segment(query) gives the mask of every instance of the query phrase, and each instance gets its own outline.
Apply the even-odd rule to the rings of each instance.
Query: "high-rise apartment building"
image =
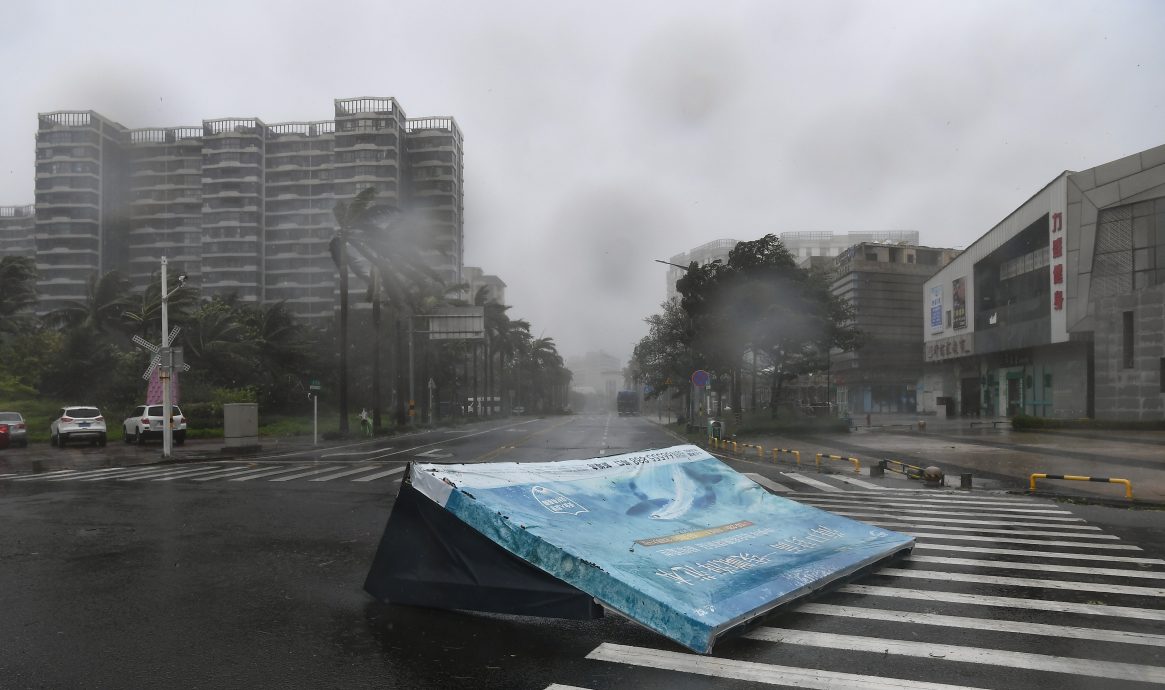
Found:
[[[113,269],[122,270],[138,289],[150,282],[165,255],[174,271],[186,273],[206,298],[234,294],[243,302],[268,303],[284,301],[295,315],[312,320],[330,319],[335,302],[335,269],[327,249],[335,227],[332,210],[337,201],[349,201],[368,186],[378,189],[378,202],[424,213],[428,235],[425,256],[430,267],[450,285],[460,282],[463,250],[463,193],[462,134],[450,117],[408,119],[395,98],[336,99],[333,120],[267,124],[256,118],[205,119],[200,126],[129,129],[89,110],[40,114],[37,141],[35,252],[39,271],[40,313],[51,311],[67,301],[84,299],[89,278]]]
[[[780,233],[779,238],[784,246],[799,260],[811,257],[837,257],[850,247],[862,243],[902,243],[916,246],[920,240],[918,231],[888,230],[886,231],[863,231],[844,233],[835,233],[831,231],[797,231]]]
[[[35,215],[34,206],[30,205],[23,206],[0,206],[0,258],[7,256],[22,256],[35,259]]]

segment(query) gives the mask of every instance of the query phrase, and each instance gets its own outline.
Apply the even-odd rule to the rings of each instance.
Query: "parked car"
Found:
[[[62,408],[57,418],[53,419],[50,426],[50,441],[52,445],[63,448],[69,442],[75,440],[87,440],[100,446],[106,446],[107,432],[105,420],[98,408],[93,406],[68,406]]]
[[[0,412],[0,424],[4,424],[8,426],[8,432],[10,445],[20,447],[26,447],[28,443],[27,436],[27,426],[24,419],[20,413],[16,412]]]
[[[161,439],[164,431],[162,405],[138,405],[123,423],[125,443],[141,443],[150,438]],[[184,416],[179,406],[171,405],[171,417],[173,433],[173,442],[177,445],[182,445],[185,440],[187,424]]]

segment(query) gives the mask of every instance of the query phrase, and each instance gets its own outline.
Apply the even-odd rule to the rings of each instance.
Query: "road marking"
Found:
[[[76,472],[74,469],[65,469],[46,473],[42,473],[22,476],[14,479],[11,481],[32,481],[41,480],[62,475],[70,475]]]
[[[889,491],[890,488],[871,483],[845,475],[838,474],[836,475],[828,475],[833,479],[865,488],[880,491]]]
[[[904,521],[925,523],[938,522],[943,524],[948,523],[958,525],[980,525],[1002,527],[1038,527],[1046,529],[1054,529],[1100,531],[1099,527],[1089,525],[1071,524],[1062,525],[1058,524],[1034,523],[1006,520],[981,520],[905,515],[900,517]],[[886,518],[891,516],[874,513],[831,510],[834,514],[850,517],[879,518]],[[1072,535],[1087,538],[1120,539],[1112,535]],[[1054,533],[1040,532],[1041,535],[1060,536],[1060,533]],[[915,527],[930,527],[930,525],[911,525]]]
[[[828,492],[844,492],[845,490],[815,479],[803,475],[795,472],[781,472],[782,475],[799,482],[822,489]]]
[[[910,508],[896,507],[883,507],[867,502],[854,502],[841,499],[834,500],[826,499],[804,499],[799,496],[797,501],[804,504],[831,510],[838,509],[855,508],[910,517],[914,514],[961,517],[1005,518],[1005,519],[1022,518],[1026,520],[1041,521],[1033,524],[1044,524],[1052,522],[1084,522],[1083,518],[1073,517],[1035,515],[1021,515],[987,512],[970,512],[941,510],[931,507],[914,507]]]
[[[320,455],[321,459],[336,457],[345,457],[352,456],[369,455],[377,453],[381,453],[394,448],[391,447],[380,447],[368,451],[329,453]]]
[[[1064,559],[1079,560],[1133,563],[1151,565],[1165,565],[1165,560],[1161,559],[1118,556],[1106,554],[1093,554],[1004,549],[958,545],[940,544],[929,542],[920,542],[915,545],[915,550],[931,550],[979,553],[1038,558]]]
[[[302,470],[310,465],[294,464],[294,465],[282,467],[244,476],[229,478],[228,481],[238,482],[249,481],[258,478],[296,471]]]
[[[354,474],[366,472],[377,468],[377,466],[365,466],[360,468],[350,469],[321,477],[314,478],[308,481],[317,482],[322,482]]]
[[[125,477],[118,477],[117,480],[122,481],[135,481],[143,479],[151,479],[168,476],[183,476],[201,473],[205,471],[205,467],[194,468],[186,467],[179,469],[171,469],[145,474],[141,474]]]
[[[811,631],[764,628],[745,633],[744,637],[761,641],[864,652],[874,652],[884,655],[906,656],[952,662],[980,664],[1058,673],[1069,673],[1073,675],[1151,683],[1165,683],[1165,668],[1091,659],[1052,656],[1031,653],[968,647],[911,640],[910,641]]]
[[[824,502],[874,508],[885,510],[895,509],[916,511],[939,508],[943,509],[970,510],[985,508],[997,513],[1005,514],[1009,517],[1034,517],[1047,515],[1066,516],[1076,519],[1070,511],[1039,508],[1026,508],[1000,507],[990,503],[984,504],[962,501],[945,501],[940,499],[921,501],[879,500],[878,496],[851,491],[841,496],[834,494],[823,495],[813,492],[802,492],[797,500],[807,502]]]
[[[79,480],[88,482],[95,481],[99,481],[113,477],[121,477],[130,476],[144,472],[157,470],[156,466],[136,466],[132,467],[125,467],[106,473],[83,478]]]
[[[1165,647],[1165,635],[1064,626],[1057,624],[1043,624],[905,611],[877,609],[819,603],[806,603],[796,607],[795,612],[867,620],[876,620],[972,630],[979,630],[1118,643]]]
[[[354,479],[350,481],[357,482],[367,482],[387,476],[403,472],[406,468],[402,466],[371,475]]]
[[[865,496],[879,499],[876,503],[915,503],[949,505],[1006,506],[1017,507],[1055,509],[1054,504],[1030,500],[1019,501],[1015,500],[997,499],[982,496],[969,499],[966,493],[944,492],[940,490],[921,490],[933,492],[937,495],[933,498],[922,498],[914,494],[899,496],[890,495],[883,492],[873,492],[851,491],[847,492],[847,496]],[[831,494],[818,492],[804,492],[804,495],[825,498],[837,498]],[[1056,510],[1056,512],[1068,513],[1064,510]]]
[[[170,481],[181,478],[186,479],[212,474],[218,474],[224,471],[238,469],[238,465],[225,468],[221,466],[216,465],[212,467],[204,467],[203,471],[193,473],[179,477],[162,477],[153,479],[152,481]]]
[[[935,529],[956,532],[969,532],[987,535],[1006,535],[1068,537],[1079,539],[1116,540],[1120,538],[1113,535],[1071,532],[1073,533],[1051,532],[1036,530],[1008,529],[998,529],[971,527],[960,527],[935,524],[916,524],[886,520],[861,520],[866,523],[893,529]],[[834,514],[846,516],[848,513],[835,512]],[[1066,542],[1067,545],[1079,545],[1072,542]],[[1045,543],[1037,541],[1032,543]]]
[[[781,493],[786,493],[793,491],[790,488],[773,481],[759,474],[753,473],[744,473],[744,475],[758,484],[773,491]]]
[[[579,686],[565,685],[555,683],[548,686],[544,690],[591,690],[587,688],[583,688]]]
[[[836,591],[847,593],[927,601],[940,601],[950,603],[967,604],[1026,610],[1039,610],[1123,618],[1165,621],[1165,610],[1161,610],[1129,607],[1073,603],[1038,599],[968,594],[931,590],[922,590],[892,587],[850,584],[843,586]]]
[[[945,534],[918,532],[904,532],[910,536],[927,539],[935,539],[951,541],[977,541],[1004,544],[1016,544],[1071,547],[1090,549],[1120,550],[1129,551],[1143,551],[1140,546],[1126,544],[1094,543],[1067,541],[1032,539],[956,534]],[[884,523],[872,522],[871,524],[882,526],[889,526]]]
[[[589,653],[587,659],[708,676],[719,679],[727,678],[760,683],[818,690],[976,690],[968,687],[814,669],[807,669],[720,658],[604,642]]]
[[[415,454],[415,457],[419,457],[433,459],[444,459],[454,457],[454,453],[444,453],[442,448],[435,448],[424,452]]]
[[[210,481],[253,473],[262,472],[269,468],[263,466],[257,467],[252,466],[243,468],[237,467],[228,469],[221,472],[194,478],[194,481],[201,482]]]
[[[79,479],[84,477],[95,476],[110,472],[126,470],[121,467],[111,467],[109,468],[103,468],[95,470],[79,471],[74,474],[46,479],[46,481],[63,481]]]
[[[1071,581],[1049,580],[1003,576],[977,575],[976,574],[891,568],[878,569],[874,574],[884,576],[933,580],[940,582],[949,581],[983,584],[1077,591],[1159,597],[1165,597],[1165,588],[1159,588]]]
[[[942,557],[938,556],[911,556],[907,560],[912,562],[970,566],[1011,570],[1025,570],[1092,575],[1165,580],[1165,572],[1155,572],[1132,569],[1099,568],[1004,561]]]
[[[304,477],[311,476],[337,470],[339,468],[335,466],[331,466],[309,471],[295,474],[288,476],[278,477],[274,479],[269,479],[270,482],[282,482]]]

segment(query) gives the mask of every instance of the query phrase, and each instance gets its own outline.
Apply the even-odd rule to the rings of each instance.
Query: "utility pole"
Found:
[[[167,257],[161,256],[161,338],[159,378],[162,386],[163,448],[163,459],[170,459],[172,455],[173,436],[172,423],[171,380],[173,369],[173,350],[171,346],[168,319],[168,298],[184,285],[186,275],[180,275],[176,287],[172,290],[168,290],[168,262]]]

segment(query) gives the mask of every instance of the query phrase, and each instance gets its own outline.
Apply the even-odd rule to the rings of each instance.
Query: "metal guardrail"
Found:
[[[879,462],[879,467],[884,471],[890,471],[899,473],[904,475],[910,479],[922,479],[925,471],[924,468],[907,464],[898,460],[888,459],[884,459]]]
[[[1036,479],[1043,479],[1070,480],[1123,484],[1125,488],[1125,495],[1126,499],[1133,500],[1133,492],[1131,483],[1128,479],[1120,478],[1094,477],[1070,475],[1064,475],[1040,473],[1034,473],[1030,475],[1030,490],[1034,492],[1036,489]]]
[[[799,466],[801,465],[800,452],[794,449],[774,448],[772,451],[773,462],[775,463],[779,462],[779,454],[788,454],[793,456],[796,464]]]
[[[819,453],[816,453],[815,460],[818,470],[820,470],[822,458],[829,459],[847,461],[851,462],[853,464],[855,473],[860,474],[861,463],[859,459],[855,457],[843,456]]]

